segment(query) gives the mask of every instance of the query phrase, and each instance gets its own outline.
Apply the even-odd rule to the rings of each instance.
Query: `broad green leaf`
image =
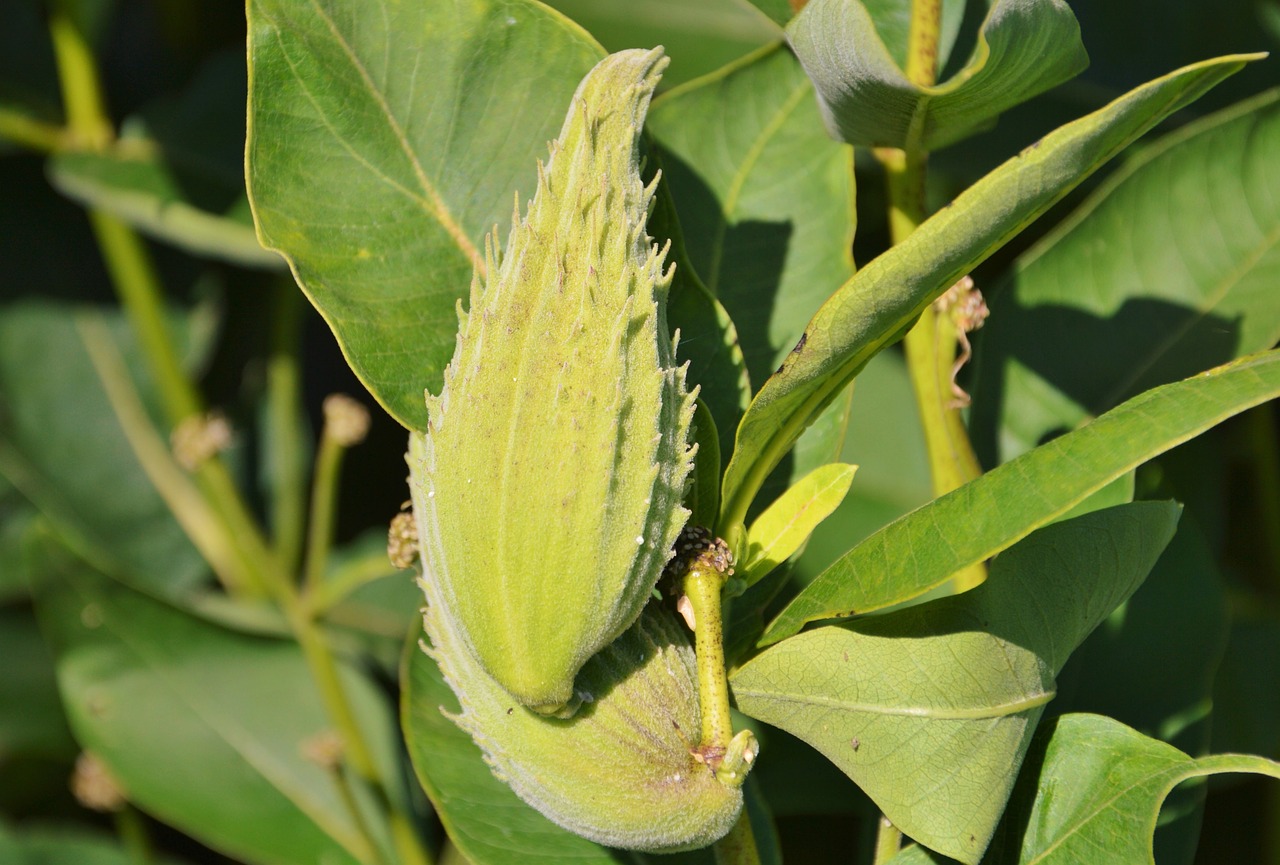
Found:
[[[869,794],[890,821],[920,843],[967,863],[977,863],[994,831],[1038,718],[1055,693],[1055,676],[1077,645],[1143,581],[1173,533],[1181,509],[1173,503],[1134,503],[1043,528],[996,559],[986,582],[972,591],[889,614],[801,634],[767,650],[733,674],[731,684],[740,710],[800,737],[827,756]]]
[[[284,254],[304,290],[330,324],[351,366],[373,395],[402,425],[425,429],[424,388],[439,389],[443,367],[451,357],[457,325],[454,303],[468,291],[474,267],[483,267],[483,237],[497,225],[504,240],[516,190],[530,196],[536,180],[536,163],[557,131],[578,82],[602,56],[601,49],[577,26],[532,0],[486,0],[395,2],[252,0],[249,4],[249,125],[247,163],[249,193],[263,244]]]
[[[1081,514],[1129,502],[1134,499],[1136,476],[1136,471],[1130,471],[1111,482],[1086,498],[1062,515],[1061,519],[1068,519]]]
[[[1072,428],[1146,389],[1276,344],[1280,334],[1280,184],[1280,166],[1273,156],[1280,147],[1280,91],[1275,90],[1163,138],[1116,174],[1057,230],[1020,259],[1004,282],[991,292],[991,317],[982,331],[974,392],[973,426],[986,451],[1004,461],[1058,431]]]
[[[1047,523],[1136,466],[1249,407],[1280,396],[1280,350],[1251,356],[1186,380],[1143,393],[1090,423],[996,468],[981,477],[884,527],[828,568],[772,622],[762,641],[766,645],[794,633],[811,620],[873,611],[914,597],[941,583],[962,567],[987,559]]]
[[[59,685],[76,740],[100,757],[137,805],[212,847],[249,862],[278,865],[365,861],[372,855],[330,772],[303,756],[307,741],[332,729],[300,648],[294,643],[231,632],[125,588],[71,557],[48,538],[33,544],[33,553],[56,578],[46,579],[36,600],[43,628],[54,646]],[[361,672],[340,662],[339,679],[385,773],[393,766],[392,721],[380,689]],[[372,811],[362,815],[381,839],[386,834]]]
[[[134,336],[121,314],[91,312],[86,308],[33,301],[7,305],[0,314],[0,400],[6,407],[0,418],[0,474],[32,503],[81,554],[89,556],[96,565],[146,591],[168,598],[183,598],[205,580],[209,570],[136,460],[87,354],[76,320],[81,315],[108,326],[143,398],[158,417],[158,395]],[[193,361],[198,362],[208,348],[208,324],[197,315],[185,321],[173,318],[175,335]]]
[[[738,576],[749,586],[770,572],[800,549],[817,526],[841,503],[853,481],[857,466],[841,463],[830,463],[812,471],[770,505],[752,524],[748,532],[746,557]]]
[[[459,713],[457,698],[445,682],[435,662],[420,648],[416,639],[408,641],[402,663],[401,724],[414,769],[454,845],[475,865],[597,865],[626,861],[625,854],[617,854],[556,825],[516,796],[508,785],[494,777],[477,744],[444,713]]]
[[[935,150],[988,126],[1001,112],[1077,75],[1088,63],[1075,18],[1063,0],[996,0],[991,6],[967,65],[952,77],[932,87],[910,82],[901,65],[905,57],[905,28],[894,26],[889,34],[878,33],[870,7],[884,4],[847,0],[812,0],[787,27],[787,37],[817,90],[830,135],[854,145]],[[891,38],[898,58],[886,44]]]
[[[743,512],[759,485],[808,425],[876,353],[900,337],[933,300],[1053,204],[1091,172],[1166,115],[1181,108],[1242,66],[1251,58],[1233,55],[1188,67],[1141,86],[1102,109],[1055,131],[994,171],[922,225],[912,235],[865,266],[823,305],[782,367],[761,387],[738,430],[734,453],[726,472],[721,511]]]
[[[824,135],[812,96],[812,87],[793,57],[777,44],[712,75],[666,93],[654,101],[647,125],[661,146],[663,171],[679,214],[690,262],[708,288],[724,305],[736,323],[752,381],[762,382],[799,338],[805,323],[825,298],[852,274],[853,182],[851,149],[832,142]]]
[[[135,851],[128,850],[119,839],[88,829],[81,824],[68,824],[62,825],[47,825],[10,831],[0,824],[0,861],[8,865],[137,865],[138,861]],[[172,865],[176,861],[168,857],[150,859],[156,865]]]
[[[124,122],[121,138],[105,153],[65,151],[55,155],[49,162],[50,180],[59,190],[80,203],[109,212],[142,231],[191,252],[254,267],[283,268],[284,263],[277,254],[264,249],[257,240],[244,190],[244,105],[245,77],[243,57],[237,53],[217,56],[203,68],[185,94],[143,109],[141,115]]]
[[[1042,730],[1028,759],[1028,768],[1015,791],[1006,819],[988,858],[991,865],[1131,865],[1154,862],[1150,841],[1161,805],[1174,786],[1187,780],[1222,773],[1255,773],[1280,780],[1280,763],[1251,755],[1225,754],[1192,758],[1168,744],[1145,736],[1113,719],[1097,715],[1075,714],[1064,716]]]
[[[740,0],[700,0],[696,4],[678,0],[552,0],[548,4],[584,27],[610,52],[631,48],[647,48],[661,44],[673,62],[664,74],[663,85],[667,89],[696,77],[707,74],[768,43],[777,41],[781,34],[779,29]]]

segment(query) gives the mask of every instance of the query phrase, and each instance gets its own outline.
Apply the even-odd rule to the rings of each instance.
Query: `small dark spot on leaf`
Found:
[[[807,342],[807,332],[804,332],[792,350],[793,355],[802,351]]]
[[[513,707],[509,707],[506,712],[507,715],[511,715],[514,711]]]

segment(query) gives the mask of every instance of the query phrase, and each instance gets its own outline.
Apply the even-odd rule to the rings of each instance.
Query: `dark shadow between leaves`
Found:
[[[1186,378],[1236,358],[1240,352],[1241,321],[1161,299],[1143,297],[1127,299],[1113,315],[1104,317],[1060,304],[1021,307],[1010,285],[991,298],[991,320],[977,335],[970,434],[982,464],[990,467],[1013,455],[1000,453],[1004,419],[1016,415],[1027,418],[1030,407],[1022,404],[1034,397],[1017,391],[1010,393],[1009,367],[1015,363],[1029,370],[1057,392],[1084,409],[1088,420],[1151,388]],[[1071,421],[1064,418],[1062,426],[1047,426],[1034,434],[1040,443],[1063,431]]]

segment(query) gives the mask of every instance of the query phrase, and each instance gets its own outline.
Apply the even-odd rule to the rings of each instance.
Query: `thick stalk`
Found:
[[[957,356],[957,330],[949,315],[932,306],[925,310],[904,341],[907,362],[924,433],[935,496],[946,494],[982,474],[951,389],[952,370]],[[904,150],[883,149],[876,152],[885,168],[888,186],[890,234],[894,245],[905,240],[926,217],[925,191],[927,153],[910,141]],[[905,72],[912,82],[923,87],[935,84],[937,69],[937,44],[940,22],[940,0],[913,0]],[[968,567],[952,579],[958,591],[972,588],[986,578],[983,565]]]
[[[900,849],[902,834],[883,814],[879,819],[874,856],[873,865],[883,865],[896,856]]]
[[[302,549],[306,504],[305,454],[307,447],[302,422],[303,410],[301,392],[300,352],[302,313],[302,297],[291,280],[279,279],[273,286],[272,320],[266,378],[268,429],[269,435],[265,443],[271,492],[271,527],[276,557],[285,571],[294,572],[298,566]]]
[[[327,430],[321,436],[315,462],[307,540],[304,581],[305,591],[310,594],[316,592],[320,588],[333,536],[338,479],[344,448]]]
[[[727,577],[727,560],[724,568],[716,567],[714,549],[696,557],[684,574],[682,589],[693,618],[701,720],[701,737],[698,750],[718,774],[734,739],[728,692],[723,640],[723,623],[722,590]],[[714,849],[718,865],[759,865],[759,856],[748,814],[745,807],[731,831],[716,843]],[[753,749],[746,763],[754,759]]]
[[[130,804],[126,804],[113,815],[117,834],[133,865],[151,865],[155,859],[152,843],[141,813]]]
[[[695,647],[699,687],[699,697],[702,721],[700,749],[727,749],[733,734],[723,642],[722,600],[723,575],[697,561],[686,573],[683,590],[690,603],[695,623]]]
[[[14,110],[0,108],[0,138],[29,149],[44,153],[55,152],[63,147],[66,136],[65,130],[59,126],[41,121]]]

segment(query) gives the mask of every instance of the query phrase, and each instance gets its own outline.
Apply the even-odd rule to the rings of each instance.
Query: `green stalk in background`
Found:
[[[903,342],[925,438],[935,497],[943,495],[980,476],[981,468],[974,453],[952,390],[953,369],[956,361],[958,330],[951,316],[936,303],[924,311]],[[923,148],[909,143],[905,150],[882,148],[875,153],[886,170],[889,199],[889,223],[891,240],[895,245],[905,240],[927,217],[925,199],[928,154]],[[936,83],[938,42],[941,14],[941,0],[913,0],[905,74],[912,83],[928,87]],[[954,575],[955,589],[962,591],[980,584],[985,578],[984,565],[975,564]]]

